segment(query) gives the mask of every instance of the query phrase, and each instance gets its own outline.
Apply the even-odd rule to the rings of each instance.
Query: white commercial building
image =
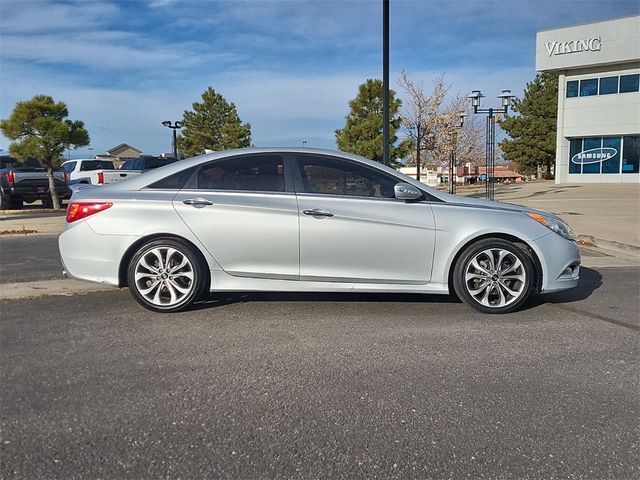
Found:
[[[612,20],[538,32],[536,43],[536,70],[557,72],[559,77],[557,144],[555,170],[556,183],[640,183],[640,16],[631,16]]]

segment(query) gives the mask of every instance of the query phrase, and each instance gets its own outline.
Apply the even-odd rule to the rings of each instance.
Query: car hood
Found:
[[[511,203],[504,203],[490,200],[459,196],[447,194],[445,199],[441,193],[439,196],[448,203],[457,203],[465,206],[479,208],[502,211],[525,212],[535,213],[555,217],[557,216],[549,212]]]

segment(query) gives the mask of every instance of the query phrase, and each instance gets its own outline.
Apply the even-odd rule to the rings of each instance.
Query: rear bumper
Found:
[[[564,290],[576,287],[578,284],[581,259],[578,245],[574,242],[568,240],[554,233],[550,233],[534,242],[534,247],[537,251],[543,271],[543,281],[541,287],[541,292],[546,293]]]
[[[65,275],[77,279],[116,286],[119,284],[119,272],[120,262],[128,247],[138,239],[138,237],[121,235],[100,235],[94,232],[85,220],[69,227],[60,235],[58,243]]]

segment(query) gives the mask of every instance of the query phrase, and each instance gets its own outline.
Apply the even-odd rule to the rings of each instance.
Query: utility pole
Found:
[[[383,144],[383,162],[386,166],[390,164],[390,159],[389,144],[390,140],[389,135],[389,0],[383,0]]]

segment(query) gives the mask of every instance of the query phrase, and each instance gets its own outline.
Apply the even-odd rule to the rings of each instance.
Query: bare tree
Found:
[[[484,126],[480,119],[472,115],[466,115],[464,126],[460,128],[460,112],[469,112],[468,100],[459,94],[447,102],[447,95],[451,86],[446,84],[444,73],[436,78],[430,93],[425,92],[422,83],[414,81],[407,72],[402,72],[399,83],[409,97],[403,104],[403,110],[401,116],[403,126],[409,138],[416,142],[416,150],[410,163],[420,167],[428,165],[446,165],[450,160],[452,153],[456,152],[456,164],[471,163],[476,165],[481,163],[484,153]],[[421,162],[415,162],[419,154]]]
[[[410,78],[409,74],[403,71],[399,80],[400,85],[408,95],[408,101],[404,105],[401,117],[402,124],[407,134],[416,143],[416,152],[412,163],[416,163],[418,177],[422,166],[428,162],[429,154],[435,150],[438,142],[438,132],[442,129],[440,112],[449,87],[445,83],[443,74],[435,79],[431,94],[425,93],[422,82],[416,82]]]

